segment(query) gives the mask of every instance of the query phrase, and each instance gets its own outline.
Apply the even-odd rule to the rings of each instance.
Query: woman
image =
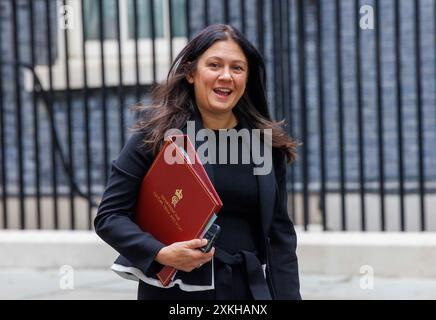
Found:
[[[206,28],[187,44],[172,64],[167,80],[154,91],[152,106],[140,107],[140,116],[134,128],[135,132],[121,152],[117,160],[113,162],[112,171],[94,223],[97,234],[121,254],[111,269],[128,278],[139,279],[138,299],[300,299],[295,230],[287,214],[286,163],[294,160],[296,144],[283,130],[280,123],[271,120],[268,110],[265,88],[265,66],[260,54],[235,27],[227,25],[213,25]],[[221,226],[222,231],[214,249],[206,254],[197,249],[208,242],[203,239],[195,239],[166,246],[155,239],[152,234],[142,232],[133,221],[133,211],[141,181],[159,151],[167,130],[176,128],[186,132],[188,121],[194,121],[196,132],[204,128],[212,130],[216,137],[233,129],[242,130],[262,129],[261,143],[266,153],[270,149],[273,170],[255,176],[252,171],[260,165],[253,150],[248,162],[228,163],[231,154],[224,155],[219,161],[203,164],[224,205],[218,215],[217,224]],[[162,287],[155,276],[164,264],[179,270],[171,284],[166,288]],[[228,140],[216,139],[217,158],[226,150],[236,150],[240,160],[244,152],[243,143],[239,138],[228,147]],[[268,147],[268,137],[273,147]]]

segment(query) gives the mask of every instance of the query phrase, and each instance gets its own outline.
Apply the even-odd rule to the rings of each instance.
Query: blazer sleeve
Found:
[[[286,162],[284,154],[280,152],[280,156],[275,158],[279,160],[274,165],[276,166],[277,192],[276,204],[272,223],[269,235],[270,257],[271,265],[270,267],[272,275],[271,276],[275,293],[275,299],[301,299],[300,292],[298,265],[298,261],[296,253],[297,239],[294,226],[288,215],[287,204],[286,173]]]
[[[94,222],[95,231],[102,239],[128,260],[135,266],[141,269],[144,274],[150,272],[150,268],[156,272],[162,266],[154,261],[155,256],[165,245],[157,240],[150,234],[142,231],[133,220],[133,213],[142,179],[148,170],[153,160],[151,156],[147,154],[142,146],[143,134],[135,133],[128,141],[120,153],[117,160],[112,163],[111,173],[101,200]]]

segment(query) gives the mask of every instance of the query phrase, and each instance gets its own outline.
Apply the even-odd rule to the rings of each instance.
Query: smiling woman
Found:
[[[202,54],[198,62],[196,70],[187,76],[188,82],[194,85],[195,99],[199,110],[202,116],[203,124],[206,128],[216,129],[223,128],[231,128],[236,125],[237,120],[232,110],[244,93],[248,76],[248,63],[242,50],[236,42],[232,40],[225,40],[223,41],[218,41]]]
[[[141,114],[133,129],[136,133],[130,139],[115,162],[94,223],[97,234],[121,254],[112,268],[127,278],[139,280],[138,295],[139,299],[300,299],[298,268],[296,253],[296,233],[287,213],[286,162],[294,161],[296,143],[282,130],[282,122],[273,121],[269,114],[265,89],[265,67],[263,59],[255,47],[235,27],[220,24],[207,27],[188,43],[173,62],[166,81],[155,89],[151,106],[137,106]],[[170,129],[177,129],[186,134],[192,120],[195,124],[195,136],[201,129],[210,130],[216,141],[216,155],[227,160],[222,163],[205,163],[204,167],[224,205],[217,215],[216,224],[221,225],[221,233],[214,248],[208,253],[197,250],[208,242],[204,239],[192,239],[167,245],[161,243],[149,233],[141,231],[132,218],[139,188],[142,180],[160,149],[166,132]],[[257,153],[250,149],[248,158],[241,139],[217,140],[221,129],[234,129],[238,132],[244,131],[261,132],[260,149],[271,153],[273,169],[261,175],[255,175],[253,169],[258,167]],[[155,276],[164,266],[170,266],[179,270],[168,287],[163,287]],[[229,161],[231,151],[237,154],[237,163]],[[199,143],[195,143],[198,152]]]

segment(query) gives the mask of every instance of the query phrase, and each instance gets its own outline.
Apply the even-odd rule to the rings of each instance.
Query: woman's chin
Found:
[[[217,107],[213,108],[213,111],[216,113],[227,113],[232,112],[233,107],[231,106],[226,106],[224,107]]]
[[[215,110],[216,111],[225,112],[230,111],[233,109],[234,105],[228,102],[222,103],[224,102],[216,102],[212,104],[211,105],[211,109]]]

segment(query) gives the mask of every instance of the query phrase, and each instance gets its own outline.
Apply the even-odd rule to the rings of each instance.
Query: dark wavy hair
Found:
[[[152,92],[152,103],[148,105],[136,105],[133,109],[139,112],[139,117],[131,130],[144,132],[145,136],[144,143],[153,153],[157,154],[162,145],[165,132],[169,129],[176,128],[181,129],[195,112],[199,112],[196,105],[193,85],[188,82],[186,77],[196,70],[197,64],[201,55],[217,41],[232,40],[238,44],[246,56],[248,63],[248,79],[245,92],[234,109],[246,119],[253,129],[272,129],[272,146],[281,150],[286,154],[288,162],[295,161],[297,143],[287,135],[283,128],[284,121],[277,122],[272,120],[269,114],[266,93],[266,76],[264,60],[256,48],[244,37],[242,33],[232,26],[223,24],[215,24],[205,28],[192,39],[177,56],[170,68],[166,81],[156,86]]]

